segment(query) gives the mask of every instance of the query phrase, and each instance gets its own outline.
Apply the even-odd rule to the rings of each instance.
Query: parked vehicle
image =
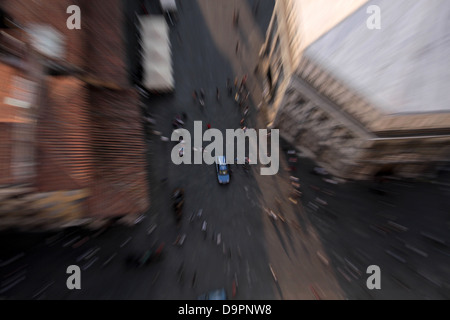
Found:
[[[177,225],[179,225],[181,221],[183,205],[184,205],[184,189],[180,188],[178,188],[173,191],[172,196],[172,205],[175,213]]]
[[[230,173],[229,166],[226,162],[226,157],[224,156],[218,156],[216,159],[216,168],[217,176],[219,184],[228,184],[230,181]]]
[[[226,292],[224,288],[220,288],[222,289],[213,290],[206,293],[202,294],[198,297],[198,300],[227,300],[227,296]]]

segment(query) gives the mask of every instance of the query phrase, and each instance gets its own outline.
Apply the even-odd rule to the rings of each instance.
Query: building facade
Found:
[[[36,1],[5,0],[1,2],[0,56],[0,228],[18,227],[54,229],[77,225],[86,225],[97,227],[119,219],[129,222],[149,210],[149,200],[146,164],[146,149],[143,126],[138,94],[129,82],[125,50],[123,2],[119,0],[111,1],[62,0],[55,3]],[[79,5],[83,13],[81,30],[70,30],[66,27],[67,7],[73,4]]]
[[[445,71],[449,63],[446,57],[450,52],[449,42],[441,40],[450,38],[447,15],[450,10],[450,5],[443,0],[419,1],[411,7],[405,2],[392,3],[388,1],[278,0],[267,33],[266,42],[260,52],[260,70],[264,78],[264,100],[271,127],[279,129],[282,136],[310,156],[336,176],[351,179],[369,179],[380,174],[393,174],[412,178],[432,171],[434,167],[448,161],[450,154],[450,96],[446,87],[449,81]],[[377,5],[381,10],[381,30],[370,30],[365,23],[369,17],[367,7]]]

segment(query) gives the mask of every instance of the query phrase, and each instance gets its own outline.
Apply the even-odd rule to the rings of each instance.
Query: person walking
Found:
[[[227,86],[228,95],[231,96],[232,94],[232,89],[231,82],[230,78],[227,78],[226,86]]]
[[[245,88],[247,79],[247,75],[248,74],[244,75],[241,81],[240,89],[241,89]]]
[[[234,27],[238,27],[239,19],[239,13],[235,8],[233,16],[233,25]]]

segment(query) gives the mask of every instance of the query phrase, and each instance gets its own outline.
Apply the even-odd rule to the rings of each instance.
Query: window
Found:
[[[275,46],[274,47],[273,54],[276,55],[279,50],[280,46],[280,38],[278,35]]]
[[[279,87],[284,80],[284,72],[283,67],[281,64],[279,75],[276,83],[274,89],[273,87],[272,100],[271,98],[272,102],[275,98]]]
[[[307,101],[302,98],[300,98],[297,102],[297,103],[299,106],[303,106],[306,102]]]
[[[319,121],[322,122],[324,122],[328,120],[329,118],[327,115],[323,114],[319,117]]]
[[[226,165],[220,165],[219,168],[219,175],[227,175],[228,173],[228,169]]]
[[[270,52],[272,47],[272,43],[276,33],[277,33],[278,29],[278,26],[277,17],[275,14],[271,30],[269,34],[268,42],[267,43],[267,47],[265,53],[267,56]]]

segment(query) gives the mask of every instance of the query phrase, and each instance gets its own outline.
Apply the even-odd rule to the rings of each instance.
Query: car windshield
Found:
[[[228,170],[227,166],[223,165],[220,165],[219,168],[219,174],[222,175],[226,175],[228,174]]]

